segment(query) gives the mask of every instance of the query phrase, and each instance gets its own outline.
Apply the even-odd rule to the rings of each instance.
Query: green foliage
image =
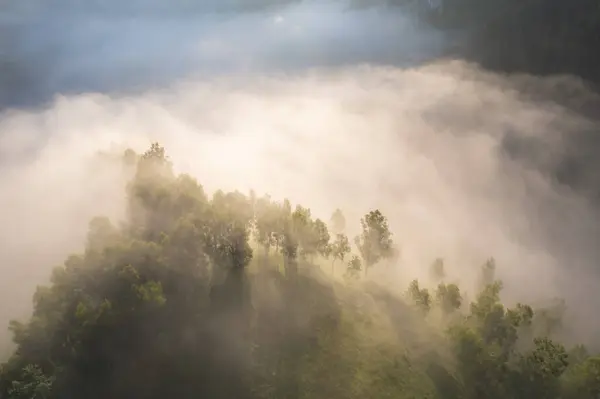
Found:
[[[46,399],[51,397],[52,386],[54,382],[54,377],[49,377],[43,374],[42,370],[37,365],[29,364],[22,369],[21,375],[21,379],[12,381],[10,388],[8,390],[8,394],[11,399]]]
[[[337,233],[334,241],[330,247],[331,254],[333,258],[332,267],[332,275],[333,273],[333,266],[336,260],[344,261],[347,255],[351,253],[351,248],[349,240],[347,236],[342,233]]]
[[[568,366],[568,356],[564,347],[548,338],[534,338],[534,348],[529,353],[522,355],[518,364],[520,367],[520,375],[515,376],[516,384],[515,390],[518,390],[519,397],[526,398],[534,397],[555,398],[560,398],[560,382],[559,377],[564,373]]]
[[[362,270],[362,262],[360,258],[358,256],[354,255],[350,261],[348,262],[347,269],[345,275],[348,278],[352,279],[356,279],[360,277],[360,273]]]
[[[319,219],[316,219],[312,226],[310,246],[314,252],[324,258],[328,258],[331,253],[330,239],[330,235],[327,226],[324,222]]]
[[[154,144],[141,156],[127,150],[123,158],[133,177],[126,188],[128,217],[118,227],[102,216],[91,220],[84,251],[70,256],[52,272],[49,284],[35,290],[31,319],[9,324],[17,348],[0,369],[0,397],[13,399],[104,398],[192,398],[205,397],[253,399],[407,398],[465,399],[498,398],[595,398],[600,392],[600,361],[581,346],[568,351],[552,337],[561,330],[565,305],[560,301],[539,310],[522,303],[507,309],[501,300],[502,283],[494,280],[495,263],[489,261],[484,268],[481,291],[469,305],[457,285],[440,282],[446,277],[441,259],[434,263],[432,277],[437,287],[431,291],[415,279],[409,284],[405,299],[373,282],[361,281],[362,271],[383,260],[393,260],[393,243],[387,220],[378,210],[364,216],[355,254],[339,222],[332,237],[326,224],[306,207],[241,193],[216,191],[210,198],[196,180],[187,175],[176,176],[162,146]],[[329,257],[346,263],[345,283],[329,278],[319,267]],[[439,325],[431,325],[440,310]]]
[[[394,252],[392,234],[389,228],[387,218],[377,209],[366,214],[361,220],[362,233],[354,239],[363,260],[366,274],[368,270],[380,261],[385,259],[389,259],[394,256]]]
[[[435,292],[435,300],[445,314],[450,314],[456,310],[460,309],[463,300],[458,286],[454,284],[448,284],[440,283],[437,288]]]
[[[419,308],[423,311],[427,313],[430,309],[432,304],[432,299],[428,289],[424,288],[420,288],[418,280],[413,280],[410,284],[407,292],[409,297],[415,304]]]
[[[577,363],[574,363],[573,367],[569,368],[562,377],[564,396],[567,399],[596,399],[600,394],[600,357],[591,357]]]
[[[533,309],[528,305],[518,303],[515,308],[511,309],[507,309],[506,317],[507,317],[511,325],[515,327],[524,326],[530,326],[534,315]]]

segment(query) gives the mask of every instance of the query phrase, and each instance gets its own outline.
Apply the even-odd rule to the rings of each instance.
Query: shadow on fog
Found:
[[[0,81],[0,108],[36,108],[49,103],[55,96],[90,92],[123,94],[166,86],[175,81],[192,76],[201,79],[221,74],[245,74],[277,72],[292,72],[309,68],[361,64],[412,66],[439,56],[442,52],[445,40],[442,35],[418,25],[417,21],[398,9],[348,9],[340,3],[305,2],[292,5],[240,12],[212,12],[205,10],[167,9],[138,7],[143,13],[135,12],[135,7],[110,6],[101,10],[54,7],[43,11],[12,10],[4,13],[0,22],[3,36]]]

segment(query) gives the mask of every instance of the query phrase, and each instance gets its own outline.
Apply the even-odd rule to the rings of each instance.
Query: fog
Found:
[[[496,257],[509,300],[537,300],[559,296],[566,299],[574,321],[573,335],[587,343],[600,322],[589,316],[600,304],[597,294],[598,212],[585,196],[557,183],[550,172],[567,156],[573,156],[570,137],[593,123],[564,107],[520,94],[514,77],[493,75],[460,60],[436,60],[449,40],[417,23],[400,9],[371,8],[349,9],[338,3],[299,3],[241,13],[197,11],[190,13],[135,12],[133,5],[127,13],[58,9],[44,15],[31,11],[7,22],[15,34],[9,54],[30,72],[22,85],[5,86],[0,124],[0,277],[3,306],[0,323],[26,314],[34,287],[47,279],[49,271],[69,253],[81,249],[89,218],[102,213],[118,219],[123,213],[123,177],[118,166],[98,159],[98,151],[120,151],[128,146],[142,152],[152,140],[164,144],[178,171],[192,173],[208,189],[251,189],[304,204],[325,219],[339,206],[356,229],[361,215],[377,206],[388,216],[402,256],[394,270],[379,270],[402,288],[411,277],[425,278],[432,259],[444,256],[452,279],[471,287],[479,266],[490,256]],[[533,142],[533,150],[516,159],[505,150],[510,141]],[[526,78],[550,86],[555,78]]]

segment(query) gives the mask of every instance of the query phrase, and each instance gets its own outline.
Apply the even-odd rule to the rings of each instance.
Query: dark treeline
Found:
[[[366,278],[373,268],[401,267],[401,252],[385,216],[375,209],[361,219],[361,234],[349,239],[344,214],[338,209],[327,222],[312,216],[309,208],[250,194],[217,192],[209,197],[194,177],[175,174],[163,148],[156,144],[140,156],[129,150],[120,160],[132,178],[126,188],[128,202],[127,217],[119,226],[100,216],[90,222],[85,252],[68,257],[52,274],[50,285],[39,287],[33,297],[33,313],[27,322],[11,322],[16,349],[0,370],[0,397],[13,399],[52,398],[307,398],[455,398],[474,399],[499,398],[592,399],[600,395],[600,360],[583,347],[561,345],[563,302],[539,310],[525,304],[505,307],[500,298],[502,283],[495,278],[496,265],[492,258],[480,268],[480,291],[470,299],[448,276],[442,258],[430,265],[430,281],[414,281],[393,291]]]

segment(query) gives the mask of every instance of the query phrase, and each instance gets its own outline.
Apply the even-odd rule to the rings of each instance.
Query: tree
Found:
[[[553,336],[559,332],[563,326],[563,320],[566,310],[566,304],[564,300],[560,299],[554,299],[545,307],[538,309],[535,315],[535,320],[536,334],[544,336]]]
[[[451,347],[457,362],[457,371],[460,383],[460,397],[467,399],[490,398],[499,399],[507,397],[504,386],[505,383],[504,378],[503,361],[496,356],[494,348],[486,345],[476,329],[465,325],[454,325],[449,329],[448,333],[452,343]]]
[[[526,326],[531,326],[534,314],[533,310],[530,306],[521,303],[517,303],[516,307],[511,309],[507,309],[506,316],[511,324],[515,327]]]
[[[418,280],[414,280],[410,283],[407,294],[418,308],[427,313],[430,310],[432,301],[431,296],[429,292],[425,287],[421,289],[419,285]]]
[[[437,258],[432,264],[430,270],[430,274],[432,279],[436,282],[440,282],[444,280],[446,276],[444,261],[442,258]]]
[[[313,247],[315,252],[323,258],[327,259],[331,253],[330,238],[331,238],[326,224],[320,219],[316,219],[312,225],[312,241],[311,246]]]
[[[589,357],[582,361],[574,364],[562,376],[562,391],[564,399],[596,399],[600,394],[600,357]]]
[[[298,255],[304,260],[315,255],[317,252],[317,240],[315,237],[313,227],[314,222],[309,208],[305,208],[298,204],[291,216],[290,234],[293,235],[293,240],[297,241],[298,249]]]
[[[496,269],[496,263],[494,258],[491,258],[482,265],[480,275],[480,280],[479,282],[481,289],[494,283],[495,279]]]
[[[346,255],[350,254],[351,250],[350,244],[347,236],[342,233],[337,233],[334,241],[331,246],[331,253],[333,257],[332,266],[332,275],[334,272],[334,267],[335,261],[339,259],[342,262],[344,262]]]
[[[272,247],[276,246],[277,242],[277,237],[279,217],[276,205],[272,203],[270,196],[265,196],[256,200],[254,206],[254,228],[253,233],[255,241],[261,246],[263,247],[265,258],[267,258]]]
[[[9,397],[12,399],[46,399],[51,397],[52,388],[55,378],[46,376],[38,366],[30,364],[23,368],[21,380],[17,380],[13,381],[8,391]]]
[[[357,279],[360,275],[360,273],[362,269],[362,263],[359,257],[357,256],[353,256],[351,260],[348,262],[347,269],[345,275],[346,278],[353,279]]]
[[[552,399],[560,397],[560,376],[566,371],[568,364],[568,356],[564,346],[549,339],[549,338],[534,338],[534,349],[527,354],[521,355],[519,363],[521,372],[516,381],[515,391],[520,392],[517,397],[524,398],[540,397]]]
[[[463,300],[458,286],[454,284],[448,284],[440,283],[437,288],[435,292],[435,298],[436,302],[441,308],[444,314],[450,314],[459,309],[460,309]]]
[[[331,229],[334,234],[342,234],[345,232],[346,226],[346,219],[341,210],[338,207],[333,213],[331,217],[330,222]]]
[[[361,220],[362,231],[361,235],[355,238],[355,242],[359,250],[364,263],[365,271],[365,276],[369,269],[383,259],[388,259],[394,256],[394,252],[392,234],[389,229],[387,218],[378,210],[374,210],[365,215]]]

